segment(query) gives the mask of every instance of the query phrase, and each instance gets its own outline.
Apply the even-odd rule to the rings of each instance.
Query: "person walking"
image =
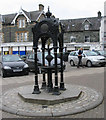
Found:
[[[80,64],[83,68],[82,61],[83,48],[80,48],[78,52],[78,61],[77,68],[79,68]]]

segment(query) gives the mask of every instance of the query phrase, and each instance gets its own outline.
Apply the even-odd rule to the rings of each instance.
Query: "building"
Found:
[[[75,50],[76,50],[80,47],[84,47],[83,48],[88,50],[89,49],[99,49],[101,48],[100,41],[100,35],[99,31],[100,32],[101,21],[102,15],[101,17],[101,13],[99,10],[98,15],[97,17],[82,18],[76,19],[61,20],[61,21],[65,26],[65,28],[64,41],[68,51]]]
[[[106,51],[106,0],[104,3],[104,48]]]
[[[2,15],[1,17],[0,28],[2,29],[0,33],[1,43],[1,48],[3,48],[3,53],[6,54],[18,54],[22,55],[25,54],[25,50],[30,51],[34,50],[33,49],[32,47],[33,45],[33,41],[32,43],[33,39],[32,28],[36,23],[37,22],[44,18],[45,14],[44,16],[44,6],[41,4],[39,4],[39,10],[35,11],[28,12],[26,11],[21,8],[18,13],[12,14]],[[20,53],[17,52],[20,51]]]
[[[104,47],[104,17],[102,17],[101,21],[100,34],[100,42],[101,48],[103,51]]]
[[[101,20],[100,34],[100,43],[102,47],[102,50],[105,50],[106,48],[106,0],[104,3],[104,15]]]
[[[33,39],[32,28],[36,23],[37,22],[41,20],[45,17],[44,8],[45,7],[41,4],[39,4],[39,10],[35,11],[28,12],[24,10],[21,8],[18,13],[13,14],[1,15],[0,16],[0,35],[1,47],[0,51],[3,51],[3,54],[17,54],[24,55],[26,50],[27,52],[32,51],[33,51]],[[101,44],[100,43],[100,33],[101,21],[103,17],[101,16],[101,12],[98,12],[98,16],[96,17],[83,18],[75,19],[71,19],[59,20],[64,24],[65,28],[64,41],[65,45],[66,46],[68,51],[76,50],[80,47],[82,47],[85,49],[101,49],[103,45]]]
[[[2,36],[2,17],[0,13],[0,46],[1,46],[2,38],[3,34]],[[1,52],[1,47],[0,48],[0,54]]]

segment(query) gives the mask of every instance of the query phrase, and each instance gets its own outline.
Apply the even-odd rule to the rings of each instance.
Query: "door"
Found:
[[[82,64],[85,65],[86,65],[87,58],[85,54],[83,54],[82,57]]]
[[[74,64],[77,65],[78,63],[78,52],[75,52],[73,55]]]

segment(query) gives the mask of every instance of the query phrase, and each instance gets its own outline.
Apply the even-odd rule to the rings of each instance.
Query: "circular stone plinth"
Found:
[[[26,103],[21,97],[17,94],[22,93],[22,90],[27,88],[27,89],[31,88],[30,84],[29,86],[25,86],[17,88],[10,90],[3,94],[0,98],[1,103],[0,108],[5,111],[15,114],[26,116],[32,116],[30,117],[41,116],[49,116],[49,117],[66,115],[73,114],[85,111],[93,108],[100,104],[102,102],[103,98],[102,94],[98,92],[93,89],[87,87],[75,85],[65,85],[66,89],[68,89],[70,91],[82,91],[79,97],[78,98],[73,100],[60,103],[52,105],[47,104],[45,105],[33,103],[27,101]],[[33,90],[33,84],[32,86],[32,92]],[[64,93],[66,91],[63,91],[63,95]],[[53,95],[51,95],[55,97],[57,96]],[[40,95],[41,94],[37,95],[40,96]],[[46,97],[45,95],[44,97]],[[42,95],[42,92],[41,93]],[[62,94],[61,95],[62,97]]]

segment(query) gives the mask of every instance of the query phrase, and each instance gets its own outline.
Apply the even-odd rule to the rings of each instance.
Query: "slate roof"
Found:
[[[30,13],[30,17],[31,21],[36,21],[36,20],[41,13],[41,11],[30,11],[32,12],[28,12]]]
[[[42,11],[34,11],[28,12],[22,9],[23,11],[31,21],[36,21],[37,17],[38,18]],[[17,14],[18,13],[16,13],[12,14],[2,15],[4,25],[5,24],[11,24],[11,23]]]
[[[84,29],[84,24],[86,20],[89,24],[90,25],[90,29],[88,30],[99,30],[100,28],[101,19],[100,19],[97,17],[88,17],[90,18],[86,18],[72,19],[60,20],[65,27],[65,31],[67,32],[68,31],[72,32],[77,31],[83,31]]]
[[[13,14],[2,15],[3,23],[8,24],[10,24],[16,15],[17,13]]]
[[[65,31],[68,32],[83,31],[84,29],[84,22],[87,21],[88,21],[90,26],[90,30],[99,30],[100,28],[100,23],[101,19],[97,17],[91,17],[87,18],[83,18],[71,19],[59,20],[64,24],[65,28]],[[43,12],[38,10],[36,11],[32,11],[28,12],[22,9],[23,11],[31,21],[36,21],[39,16],[39,15]],[[17,14],[18,13],[16,13],[12,14],[2,15],[3,23],[6,24],[11,24],[11,23]]]

